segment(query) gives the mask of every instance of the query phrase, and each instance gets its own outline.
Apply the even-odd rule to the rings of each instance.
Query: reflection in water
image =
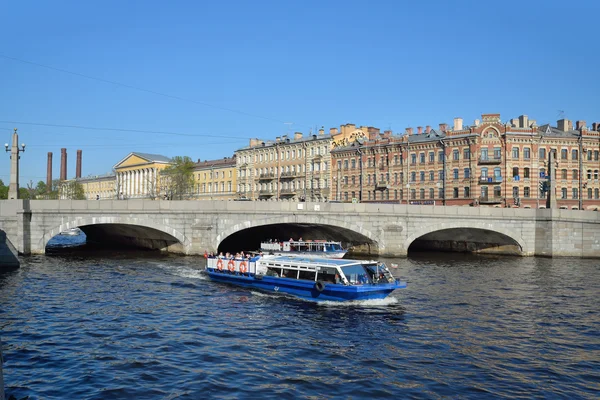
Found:
[[[37,398],[263,398],[480,398],[484,397],[569,398],[594,398],[599,388],[597,295],[600,291],[600,268],[594,260],[522,258],[441,254],[419,254],[408,259],[385,259],[399,265],[394,274],[408,281],[408,287],[383,300],[351,303],[314,303],[280,295],[273,295],[211,282],[202,272],[203,258],[178,257],[148,252],[102,252],[71,256],[36,256],[24,258],[21,270],[0,276],[0,325],[5,348],[5,379],[9,396]]]

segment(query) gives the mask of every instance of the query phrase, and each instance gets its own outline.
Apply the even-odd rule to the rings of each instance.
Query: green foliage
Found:
[[[86,199],[83,186],[79,183],[73,180],[63,182],[60,186],[60,190],[61,198],[75,200],[84,200]]]
[[[8,199],[8,189],[9,191],[8,185],[7,187],[1,179],[0,180],[0,199]]]
[[[161,187],[168,198],[181,200],[191,192],[194,183],[193,174],[195,164],[188,156],[177,156],[172,159],[172,164],[161,171]]]

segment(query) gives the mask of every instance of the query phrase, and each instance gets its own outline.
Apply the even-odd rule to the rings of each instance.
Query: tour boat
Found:
[[[347,251],[342,247],[341,242],[322,240],[297,240],[289,239],[291,240],[280,242],[276,241],[262,242],[260,251],[270,254],[277,255],[297,255],[309,257],[332,258],[343,258]]]
[[[384,263],[376,261],[303,257],[293,256],[262,255],[246,259],[229,259],[213,257],[207,258],[206,271],[211,280],[269,292],[283,293],[306,299],[317,301],[335,301],[383,299],[395,290],[406,287],[406,283],[395,278]]]

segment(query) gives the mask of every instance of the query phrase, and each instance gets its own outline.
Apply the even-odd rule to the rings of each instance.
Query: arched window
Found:
[[[515,177],[519,176],[519,167],[513,167],[513,177]]]

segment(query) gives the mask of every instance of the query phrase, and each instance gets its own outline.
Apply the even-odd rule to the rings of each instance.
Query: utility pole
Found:
[[[14,128],[14,131],[12,139],[12,146],[9,151],[9,147],[8,143],[5,143],[5,151],[8,152],[10,151],[11,167],[10,182],[9,186],[8,199],[19,199],[19,153],[25,151],[25,144],[21,144],[22,149],[19,149],[18,142],[18,137],[17,128]]]

